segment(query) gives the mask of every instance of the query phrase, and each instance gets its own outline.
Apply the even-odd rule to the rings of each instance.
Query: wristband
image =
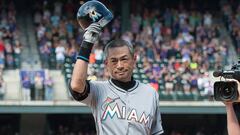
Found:
[[[83,41],[81,45],[79,53],[77,57],[77,59],[80,59],[84,61],[89,62],[89,59],[92,48],[94,44],[92,43],[88,43],[90,42]]]

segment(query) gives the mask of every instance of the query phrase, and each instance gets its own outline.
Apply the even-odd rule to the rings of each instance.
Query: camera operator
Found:
[[[231,135],[240,135],[240,126],[238,120],[237,115],[239,111],[240,95],[240,56],[238,62],[238,63],[233,65],[231,69],[232,70],[222,70],[214,71],[213,74],[214,77],[220,77],[220,81],[216,81],[214,84],[214,99],[217,101],[221,101],[225,104],[226,108],[227,118],[227,126],[228,134]],[[227,80],[223,81],[221,79],[222,77],[226,79]]]
[[[224,102],[225,106],[226,106],[227,120],[227,125],[228,135],[240,135],[240,127],[236,114],[234,109],[233,102]],[[240,89],[240,83],[237,81],[236,81],[238,85],[238,89]]]

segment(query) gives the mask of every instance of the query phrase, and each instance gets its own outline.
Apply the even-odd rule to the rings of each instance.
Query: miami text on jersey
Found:
[[[142,112],[140,115],[138,114],[136,109],[131,109],[131,111],[127,114],[126,110],[126,106],[122,106],[121,110],[116,102],[116,104],[113,108],[109,105],[107,105],[107,108],[106,106],[104,112],[102,116],[102,121],[106,120],[108,117],[108,115],[111,119],[115,116],[120,119],[126,119],[132,121],[138,122],[144,124],[149,127],[150,122],[151,124],[152,118],[150,115],[146,115],[145,112]]]

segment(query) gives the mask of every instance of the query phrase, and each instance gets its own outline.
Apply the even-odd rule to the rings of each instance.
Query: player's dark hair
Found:
[[[111,41],[105,46],[104,51],[104,60],[107,58],[108,54],[109,47],[110,48],[120,47],[127,46],[129,50],[131,56],[134,56],[134,52],[133,45],[129,42],[125,40],[121,39],[116,39]]]

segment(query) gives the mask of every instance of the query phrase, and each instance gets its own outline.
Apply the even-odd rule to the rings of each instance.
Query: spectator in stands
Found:
[[[174,82],[174,89],[173,87],[174,91],[183,91],[183,81],[182,74],[178,71],[176,74],[176,75],[173,82]]]
[[[190,91],[193,93],[198,93],[198,90],[197,79],[199,75],[193,73],[189,79],[190,79]]]
[[[63,44],[58,44],[58,45],[55,50],[56,56],[57,65],[57,69],[61,69],[64,62],[65,56],[65,46],[64,48]]]
[[[72,60],[74,62],[76,58],[77,52],[77,46],[78,46],[75,39],[73,38],[71,39],[70,40],[66,49],[66,51],[65,56],[70,57]]]
[[[116,17],[113,21],[111,28],[112,26],[112,33],[116,36],[117,33],[120,33],[121,24],[120,19],[119,17]]]
[[[54,93],[53,88],[53,81],[52,77],[48,74],[47,73],[44,81],[45,95],[44,93],[45,98],[44,99],[48,101],[51,100],[53,100],[53,91]]]
[[[40,47],[40,55],[42,59],[42,64],[43,68],[48,68],[49,66],[49,58],[51,51],[51,45],[52,45],[50,41],[47,42],[43,45]]]
[[[191,85],[190,87],[190,82],[189,78],[191,77],[191,74],[187,72],[188,73],[185,73],[182,75],[183,79],[183,90],[185,94],[190,94],[191,90],[190,91]]]
[[[101,64],[103,59],[103,50],[102,46],[99,45],[98,44],[94,50],[95,57],[96,61],[96,64]]]
[[[0,37],[0,71],[2,72],[5,66],[5,55],[4,57],[5,46],[4,42]]]
[[[10,41],[6,41],[5,47],[6,59],[6,65],[9,69],[13,69],[14,65],[13,51],[12,44],[11,46]]]
[[[0,73],[2,73],[5,66],[5,61],[4,54],[2,53],[0,53]]]
[[[208,12],[207,11],[204,15],[204,20],[203,21],[205,26],[209,28],[210,27],[212,26],[212,15]]]
[[[58,13],[54,13],[53,17],[52,15],[50,19],[51,21],[51,23],[53,27],[58,28],[58,27],[60,23],[60,17]]]
[[[3,100],[6,93],[6,88],[5,83],[2,77],[0,79],[0,100]],[[2,75],[1,74],[1,76],[2,76]]]
[[[105,27],[101,36],[101,41],[102,39],[103,44],[105,44],[110,40],[111,36],[109,29],[106,27]]]
[[[44,79],[41,75],[41,74],[37,72],[34,78],[34,82],[35,94],[35,100],[43,100],[44,92],[44,88],[43,90],[44,84],[43,83]]]
[[[14,55],[15,67],[18,68],[20,67],[21,60],[20,56],[22,48],[22,46],[19,40],[16,40],[15,43],[15,47],[13,48],[14,50]]]
[[[35,79],[35,74],[33,70],[33,72],[29,71],[26,72],[26,73],[28,76],[30,80],[30,92],[31,100],[36,100],[35,91],[36,93],[35,88],[35,82],[34,77]]]
[[[73,20],[66,20],[65,25],[67,33],[67,37],[70,39],[75,38],[73,37],[74,35],[74,27]]]
[[[165,90],[167,94],[172,94],[173,92],[173,86],[174,88],[173,79],[174,79],[171,74],[172,73],[168,73],[165,77],[164,79],[165,85]]]
[[[30,92],[31,83],[29,78],[26,74],[26,77],[25,75],[22,81],[22,85],[23,91],[22,89],[23,95],[22,93],[23,97],[23,100],[28,101],[32,100],[31,99]]]
[[[42,17],[41,13],[38,11],[34,14],[34,24],[37,26],[41,23]]]
[[[205,91],[201,91],[201,94],[205,96],[208,95],[213,95],[213,82],[210,77],[208,73],[204,73],[204,81],[202,82],[203,84],[203,90]]]

